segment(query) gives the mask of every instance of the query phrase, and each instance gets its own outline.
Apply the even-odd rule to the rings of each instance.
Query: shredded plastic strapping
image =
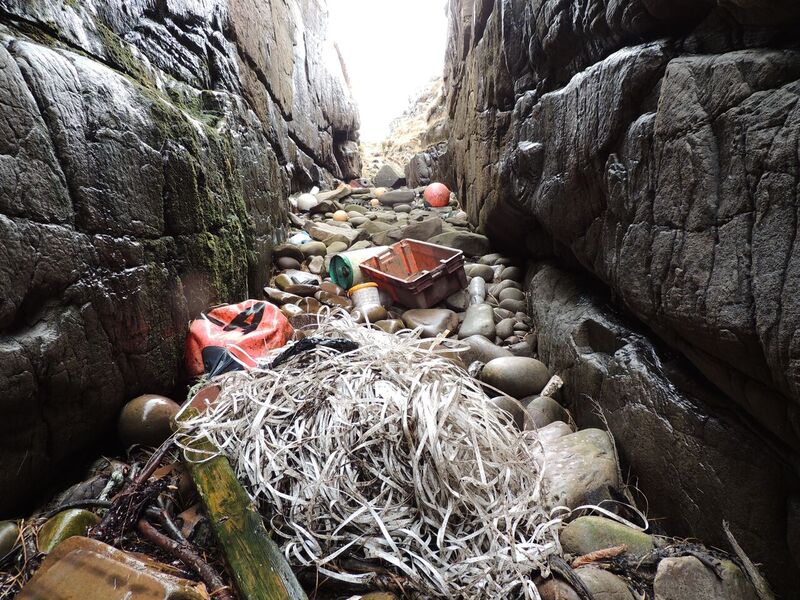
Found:
[[[541,472],[535,456],[537,433],[516,431],[487,400],[479,384],[413,334],[393,335],[360,326],[342,311],[321,320],[316,336],[352,340],[359,348],[343,353],[319,345],[271,370],[268,356],[255,370],[224,375],[217,380],[222,389],[216,405],[205,414],[182,422],[183,445],[207,435],[234,464],[239,477],[270,520],[292,566],[317,567],[320,573],[346,582],[378,584],[377,575],[358,569],[348,572],[348,565],[370,563],[396,573],[391,579],[411,598],[540,598],[530,575],[537,571],[547,574],[548,557],[560,553],[557,530],[561,521],[544,507]]]

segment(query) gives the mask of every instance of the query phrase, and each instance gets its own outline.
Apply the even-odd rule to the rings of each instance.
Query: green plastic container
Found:
[[[363,262],[372,258],[388,250],[388,246],[378,246],[355,251],[336,254],[331,258],[329,268],[329,276],[334,283],[347,291],[354,286],[365,282],[360,266]]]

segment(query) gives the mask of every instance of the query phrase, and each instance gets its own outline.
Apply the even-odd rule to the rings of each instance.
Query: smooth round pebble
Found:
[[[16,546],[20,531],[18,525],[13,521],[0,521],[0,562],[11,553]]]
[[[502,320],[514,317],[514,313],[505,309],[501,308],[494,308],[493,310],[496,323]]]
[[[507,318],[500,321],[496,326],[496,336],[504,340],[514,335],[514,329],[515,320],[512,318]]]
[[[388,315],[386,308],[379,305],[376,305],[352,310],[351,315],[357,323],[362,323],[374,323],[385,320]]]
[[[296,305],[300,308],[307,313],[318,313],[321,307],[321,303],[316,299],[312,297],[305,297]]]
[[[90,528],[100,522],[100,518],[94,513],[81,509],[69,509],[58,513],[46,521],[39,532],[37,541],[40,552],[48,553],[64,540],[74,536],[85,536]]]
[[[519,312],[524,312],[526,308],[526,302],[523,300],[519,300],[507,299],[499,302],[499,307],[506,309],[514,313]]]
[[[475,335],[481,335],[489,339],[494,339],[496,334],[493,309],[487,302],[480,304],[474,304],[468,307],[464,321],[459,332],[459,338],[462,339]]]
[[[534,424],[531,418],[526,411],[525,407],[517,400],[508,396],[499,396],[491,399],[491,402],[499,409],[510,416],[510,422],[520,431],[522,431],[534,429]]]
[[[331,255],[340,253],[344,252],[348,249],[348,245],[344,242],[338,241],[333,241],[327,248],[327,254],[331,254]]]
[[[498,296],[504,289],[513,288],[521,290],[521,285],[515,281],[509,280],[504,280],[492,286],[490,291],[493,295]]]
[[[310,259],[308,264],[308,268],[310,272],[318,275],[323,273],[325,261],[323,257],[319,256],[315,256]]]
[[[273,303],[279,305],[283,305],[289,303],[295,304],[300,301],[300,296],[285,292],[279,289],[270,287],[266,287],[264,288],[265,297]]]
[[[448,308],[457,312],[466,310],[469,300],[467,293],[463,290],[459,290],[447,298],[445,302]]]
[[[498,261],[504,257],[498,253],[492,253],[483,256],[479,259],[478,263],[485,265],[493,265],[498,264]]]
[[[313,241],[302,245],[300,249],[304,257],[317,256],[325,256],[327,252],[327,248],[323,242],[317,241]]]
[[[463,341],[470,349],[461,355],[465,363],[470,364],[476,361],[487,363],[496,358],[513,356],[507,349],[498,346],[483,336],[476,335],[465,338]]]
[[[513,356],[494,359],[486,364],[481,374],[481,381],[515,398],[523,398],[537,394],[544,388],[550,377],[547,367],[537,359]]]
[[[296,304],[285,304],[280,309],[283,314],[289,319],[296,317],[305,313],[305,311]]]
[[[304,256],[299,246],[291,244],[282,244],[277,246],[273,250],[273,255],[276,259],[286,257],[295,259],[299,263],[304,260]]]
[[[518,267],[510,266],[504,268],[500,274],[500,278],[504,280],[509,279],[517,282],[521,282],[523,277],[523,271]]]
[[[538,429],[558,421],[569,422],[569,414],[554,398],[539,396],[535,396],[521,399],[521,403],[526,406],[527,412],[530,416]]]
[[[519,342],[513,344],[509,344],[507,348],[508,351],[515,356],[522,357],[531,357],[533,353],[533,349],[530,344],[523,340]]]
[[[402,318],[406,326],[410,329],[422,328],[421,337],[426,338],[435,337],[441,333],[448,331],[452,334],[458,328],[458,318],[455,312],[445,309],[413,309],[403,313]]]
[[[510,300],[523,301],[525,300],[525,295],[522,291],[512,287],[509,287],[499,292],[498,296],[497,296],[502,304],[502,301],[510,299]]]
[[[478,277],[482,277],[485,281],[490,282],[494,281],[495,273],[491,266],[479,264],[469,264],[465,266],[465,272],[469,278]]]
[[[276,264],[279,270],[296,269],[301,269],[301,262],[291,257],[285,256],[277,259]]]
[[[171,424],[180,409],[179,405],[171,399],[159,395],[147,394],[133,399],[123,407],[118,420],[118,435],[124,446],[128,447],[135,444],[157,447],[167,439],[172,433]]]
[[[395,334],[400,331],[406,328],[402,320],[394,319],[389,319],[387,320],[382,320],[374,323],[374,326],[386,332],[391,334]]]

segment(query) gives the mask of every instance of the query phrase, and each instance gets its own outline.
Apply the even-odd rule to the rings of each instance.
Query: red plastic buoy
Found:
[[[427,186],[423,194],[424,199],[430,206],[438,208],[444,207],[448,205],[450,200],[450,190],[444,185],[440,183],[433,183]]]

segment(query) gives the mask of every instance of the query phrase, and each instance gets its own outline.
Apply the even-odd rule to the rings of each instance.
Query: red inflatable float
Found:
[[[431,207],[440,208],[447,206],[450,201],[450,190],[444,185],[440,183],[433,183],[427,186],[423,194],[424,199]]]

